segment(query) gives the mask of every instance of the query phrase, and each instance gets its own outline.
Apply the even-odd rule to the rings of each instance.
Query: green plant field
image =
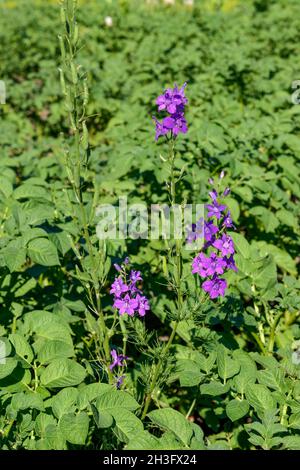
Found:
[[[300,74],[300,4],[298,0],[195,1],[192,7],[179,0],[174,5],[138,0],[109,0],[79,1],[75,12],[72,0],[60,2],[0,1],[0,85],[5,83],[5,99],[0,108],[0,449],[60,450],[83,449],[112,450],[210,450],[300,450],[300,306],[299,255],[300,229],[300,107],[297,103]],[[115,237],[103,241],[97,234],[98,207],[107,203],[116,207],[122,197],[129,204],[208,204],[213,180],[220,193],[230,187],[225,203],[235,224],[227,229],[234,244],[234,259],[238,271],[225,272],[226,294],[213,299],[203,287],[201,276],[192,274],[192,262],[197,253],[185,249],[186,240]],[[157,111],[156,98],[176,83],[180,88],[185,82],[187,132],[155,140],[155,125],[151,116],[165,117]],[[118,276],[124,280],[128,294],[132,285],[150,302],[146,312],[119,314],[111,288]],[[142,280],[128,281],[129,269],[141,273]],[[114,350],[120,361],[114,363]]]

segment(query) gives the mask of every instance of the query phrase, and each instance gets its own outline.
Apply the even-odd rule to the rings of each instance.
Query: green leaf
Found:
[[[9,336],[9,339],[13,345],[19,357],[21,357],[25,362],[30,364],[32,362],[34,355],[31,347],[23,336],[19,334],[15,333]]]
[[[122,391],[112,390],[114,391],[109,391],[104,393],[99,396],[96,402],[96,407],[99,413],[105,411],[112,412],[116,408],[124,408],[131,411],[135,410],[140,406],[137,402],[129,393]]]
[[[181,387],[192,387],[198,385],[200,381],[204,374],[200,372],[200,367],[195,361],[187,359],[181,359],[177,361],[177,368]]]
[[[235,421],[241,418],[247,414],[249,410],[249,406],[246,400],[240,400],[234,399],[229,402],[226,406],[226,413],[230,420],[234,422]]]
[[[266,386],[259,384],[249,384],[246,391],[246,398],[249,403],[259,414],[263,414],[265,410],[272,410],[276,408],[276,402],[271,393]]]
[[[228,378],[229,378],[235,375],[239,372],[240,368],[240,364],[237,360],[231,359],[226,349],[223,345],[220,345],[217,350],[217,363],[219,376],[222,378],[225,383]]]
[[[29,408],[33,408],[42,411],[44,411],[45,407],[44,406],[42,396],[37,393],[31,392],[27,393],[21,392],[22,393],[17,393],[13,395],[11,402],[11,406],[15,411],[24,410]]]
[[[283,446],[284,449],[293,450],[300,450],[300,436],[298,435],[294,435],[296,436],[285,436],[281,438],[281,442]]]
[[[89,420],[88,416],[85,412],[81,412],[76,415],[71,413],[65,414],[62,416],[59,422],[59,429],[65,439],[72,444],[81,445],[85,444],[86,439],[88,434],[89,424]]]
[[[15,359],[11,358],[4,358],[0,364],[0,380],[10,375],[16,367],[18,363],[17,362]]]
[[[218,396],[224,394],[228,392],[230,388],[230,386],[229,382],[225,385],[219,382],[213,381],[209,382],[211,383],[200,385],[200,390],[201,394],[206,395]]]
[[[300,430],[300,410],[299,412],[292,414],[289,419],[289,426],[291,429],[295,429]]]
[[[27,251],[28,249],[28,255],[32,261],[43,266],[54,266],[60,264],[59,260],[56,246],[49,240],[45,238],[36,238],[38,239],[31,240],[28,244]]]
[[[6,264],[10,272],[19,271],[26,262],[26,249],[23,245],[22,239],[17,239],[9,242],[2,252],[5,264]]]
[[[37,352],[37,359],[41,364],[45,364],[50,362],[55,359],[66,357],[72,357],[75,355],[73,345],[68,343],[64,341],[54,340],[48,340],[43,343],[40,347],[36,348]]]
[[[192,428],[189,422],[185,418],[182,414],[177,411],[170,408],[163,408],[165,409],[156,410],[152,411],[147,415],[153,423],[157,425],[163,429],[167,430],[171,432],[187,447],[189,444],[193,434]]]
[[[122,408],[117,408],[111,411],[111,412],[116,424],[114,431],[118,439],[122,442],[129,443],[130,439],[144,431],[143,422],[138,418],[130,411],[126,409]]]
[[[250,256],[250,247],[248,242],[245,238],[245,237],[238,233],[230,233],[230,235],[232,238],[236,249],[244,258],[248,259]]]
[[[284,376],[285,378],[285,373],[283,369],[278,368],[276,369],[271,369],[261,370],[257,372],[257,376],[259,383],[267,386],[275,390],[281,391],[285,392],[284,385],[285,387],[285,383]]]
[[[41,375],[41,381],[42,385],[50,388],[59,387],[64,387],[73,386],[78,384],[83,381],[86,375],[85,369],[79,364],[69,359],[56,359],[46,367],[43,371]]]
[[[88,407],[90,403],[103,394],[110,391],[113,391],[113,386],[105,383],[93,383],[87,385],[81,386],[78,390],[78,405],[79,409],[84,409]]]
[[[45,437],[47,433],[47,426],[52,425],[56,426],[56,421],[54,417],[45,413],[40,413],[37,417],[35,423],[35,431],[39,437]]]
[[[154,450],[160,448],[160,444],[158,439],[147,431],[142,431],[130,439],[127,446],[126,445],[126,450]]]
[[[54,415],[59,419],[66,413],[75,410],[75,406],[73,406],[77,400],[78,392],[76,388],[68,387],[59,392],[51,398],[51,405]]]

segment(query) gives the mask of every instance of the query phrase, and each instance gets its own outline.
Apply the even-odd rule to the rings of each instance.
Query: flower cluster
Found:
[[[168,116],[164,117],[161,123],[156,117],[152,117],[156,124],[156,141],[161,136],[170,134],[171,136],[176,137],[180,133],[186,133],[188,129],[184,114],[184,108],[188,101],[184,94],[186,83],[179,89],[176,84],[172,90],[172,88],[166,89],[164,93],[157,98],[156,103],[158,106],[158,111],[163,111],[168,113]]]
[[[128,274],[127,269],[130,261],[126,258],[122,266],[114,265],[119,274],[115,279],[111,287],[110,293],[114,295],[114,302],[113,307],[117,309],[120,315],[129,314],[127,315],[132,316],[136,313],[143,317],[150,308],[148,300],[137,286],[142,281],[142,277],[140,271],[131,270]]]
[[[194,241],[203,234],[205,242],[202,251],[193,259],[192,266],[192,274],[198,274],[201,278],[205,279],[202,285],[203,290],[207,292],[212,300],[220,296],[224,296],[227,285],[226,280],[221,277],[227,270],[232,270],[237,271],[234,259],[235,250],[233,240],[226,232],[227,228],[234,228],[230,212],[227,206],[219,201],[228,195],[230,191],[227,187],[220,197],[217,191],[214,189],[209,193],[211,200],[211,204],[206,205],[208,220],[200,219],[197,223],[192,225],[191,230],[188,234],[187,239],[188,243]]]

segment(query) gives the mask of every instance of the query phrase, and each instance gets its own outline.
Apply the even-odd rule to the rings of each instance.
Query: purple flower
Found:
[[[225,258],[227,266],[227,269],[230,269],[237,272],[238,270],[235,263],[233,255],[232,254],[229,258]]]
[[[123,383],[125,378],[125,375],[123,375],[115,377],[116,381],[116,388],[119,389]]]
[[[226,288],[227,288],[227,281],[215,275],[212,279],[207,280],[202,284],[202,288],[208,293],[209,293],[211,299],[214,299],[220,296],[224,296]]]
[[[223,274],[225,269],[227,265],[226,261],[224,259],[217,256],[216,253],[212,253],[208,259],[207,264],[206,271],[208,276],[211,276],[215,274]]]
[[[138,312],[140,316],[145,316],[147,310],[150,310],[150,308],[148,300],[145,296],[140,296],[142,295],[137,294],[136,299],[138,302]]]
[[[208,258],[202,253],[200,253],[193,259],[192,266],[192,273],[195,274],[197,273],[198,274],[202,277],[206,277],[207,275]]]
[[[124,365],[124,361],[127,361],[125,360],[129,358],[128,357],[123,355],[118,355],[116,350],[114,348],[112,351],[111,349],[111,354],[113,361],[111,365],[109,366],[110,370],[114,370],[112,369],[117,366],[123,367]]]
[[[127,293],[123,299],[116,299],[113,306],[119,310],[119,315],[127,314],[130,316],[134,316],[135,311],[138,307],[138,302],[135,298],[131,298]]]
[[[209,196],[210,196],[213,202],[213,203],[217,201],[218,195],[217,191],[214,188],[210,193],[209,191]]]
[[[130,274],[130,279],[133,284],[135,284],[139,281],[142,281],[142,279],[140,271],[136,271],[132,270]]]
[[[219,230],[217,226],[214,225],[213,221],[205,221],[204,224],[204,237],[206,241],[210,242],[214,240],[214,236],[218,231]]]
[[[162,122],[161,124],[157,119],[158,118],[153,117],[154,122],[155,120],[156,126],[156,133],[155,140],[157,141],[159,137],[167,134],[170,130],[170,129],[164,126]]]
[[[111,287],[110,293],[115,295],[116,298],[120,298],[122,294],[128,291],[128,287],[123,281],[121,277],[119,276],[120,277],[116,278]]]
[[[122,268],[116,263],[115,262],[114,267],[118,272],[121,272],[122,270]]]
[[[213,242],[213,246],[219,250],[220,252],[221,250],[222,255],[225,256],[232,254],[234,254],[235,250],[234,251],[234,246],[232,238],[228,235],[227,234],[223,234],[221,238],[218,239]]]
[[[128,314],[128,315],[132,316],[136,313],[143,317],[150,308],[147,298],[142,295],[142,291],[135,285],[140,281],[142,281],[141,271],[131,270],[129,274],[129,269],[128,265],[130,260],[127,257],[122,264],[122,275],[116,277],[109,292],[114,295],[114,300],[113,307],[117,309],[120,315]]]
[[[227,283],[225,279],[218,277],[228,270],[238,271],[234,259],[234,244],[232,238],[226,233],[226,229],[234,227],[230,212],[225,204],[221,204],[224,197],[231,191],[227,187],[220,198],[217,191],[214,187],[214,181],[210,179],[209,181],[213,188],[209,193],[212,203],[207,205],[208,213],[208,217],[215,217],[217,221],[211,220],[204,221],[204,237],[206,241],[200,253],[193,259],[192,266],[192,274],[199,274],[202,278],[206,278],[202,284],[202,289],[209,294],[210,298],[213,299],[225,295],[225,291],[227,287]],[[196,226],[194,223],[191,233],[187,237],[192,240],[196,238]],[[221,172],[219,179],[223,179],[225,172]],[[204,254],[205,250],[210,248],[209,255]]]
[[[195,241],[200,238],[203,238],[204,236],[204,219],[202,218],[200,218],[196,223],[191,225],[190,229],[187,230],[187,236],[186,241],[189,243],[191,243]]]
[[[184,92],[186,86],[186,82],[180,89],[175,85],[174,89],[167,89],[164,94],[159,96],[156,101],[159,111],[165,111],[169,113],[169,115],[163,118],[162,122],[158,121],[156,117],[153,117],[156,125],[156,141],[161,136],[167,135],[169,132],[172,137],[176,137],[180,133],[186,133],[188,130],[187,123],[184,116],[184,108],[187,102],[187,98],[185,97]]]
[[[176,83],[174,89],[168,88],[170,89],[165,90],[164,94],[159,96],[156,101],[156,103],[158,106],[158,110],[161,111],[165,110],[170,114],[174,114],[179,111],[182,111],[184,107],[187,102],[187,98],[185,97],[184,92],[187,83],[183,83],[185,84],[179,90]]]
[[[218,219],[220,219],[222,216],[222,212],[225,211],[226,207],[226,205],[219,204],[217,201],[218,200],[213,200],[213,203],[211,204],[207,204],[206,207],[208,210],[208,217],[212,217],[214,216]]]
[[[234,227],[233,222],[232,220],[230,211],[228,209],[227,215],[226,213],[223,219],[223,223],[222,223],[224,227],[229,228],[230,228]]]

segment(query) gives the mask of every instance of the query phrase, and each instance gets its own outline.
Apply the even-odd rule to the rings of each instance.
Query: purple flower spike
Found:
[[[230,270],[237,271],[234,256],[235,251],[233,240],[226,232],[226,228],[234,228],[230,212],[227,206],[221,203],[223,198],[231,192],[228,187],[220,197],[214,186],[214,181],[210,180],[213,188],[209,193],[212,203],[207,205],[208,213],[208,217],[215,217],[216,220],[208,220],[204,221],[204,238],[206,242],[203,247],[201,252],[195,256],[192,262],[192,273],[204,278],[201,286],[204,291],[208,293],[211,299],[224,296],[227,287],[227,283],[225,279],[218,277]],[[188,235],[188,240],[196,240],[197,224],[193,224],[192,230]],[[221,172],[219,179],[224,178],[224,172]],[[209,248],[208,256],[203,252]],[[203,219],[200,219],[201,223],[203,226]]]
[[[235,250],[234,251],[234,246],[232,238],[229,235],[223,234],[221,238],[218,239],[213,242],[213,246],[219,250],[223,256],[234,254]]]
[[[174,89],[169,88],[165,91],[163,95],[161,95],[157,98],[156,102],[159,111],[166,111],[170,114],[174,114],[179,111],[181,111],[187,102],[187,100],[184,94],[184,91],[187,84],[185,83],[181,89],[178,89],[177,85],[175,85]]]
[[[207,280],[202,284],[202,288],[208,293],[209,293],[211,299],[214,299],[220,296],[224,296],[226,288],[227,288],[227,283],[225,279],[219,278],[215,276],[211,279]]]
[[[184,116],[184,108],[188,101],[184,94],[186,85],[186,83],[179,89],[175,83],[174,89],[168,88],[170,89],[165,90],[164,94],[159,96],[156,101],[159,111],[166,111],[169,115],[163,118],[162,122],[158,121],[155,116],[153,118],[156,125],[156,141],[160,137],[168,134],[172,137],[176,137],[180,132],[185,134],[188,130],[187,123]]]
[[[129,261],[126,257],[122,266],[122,274],[115,278],[114,282],[111,286],[110,293],[114,295],[114,300],[113,307],[117,309],[120,316],[121,315],[127,314],[131,317],[136,313],[143,317],[150,308],[148,300],[143,294],[141,289],[136,284],[143,279],[140,271],[132,270],[128,273],[128,267]]]
[[[111,354],[113,361],[111,365],[109,366],[110,370],[113,370],[116,366],[123,367],[124,365],[124,361],[129,358],[128,357],[123,355],[118,355],[116,350],[114,348],[112,351],[111,349]]]

